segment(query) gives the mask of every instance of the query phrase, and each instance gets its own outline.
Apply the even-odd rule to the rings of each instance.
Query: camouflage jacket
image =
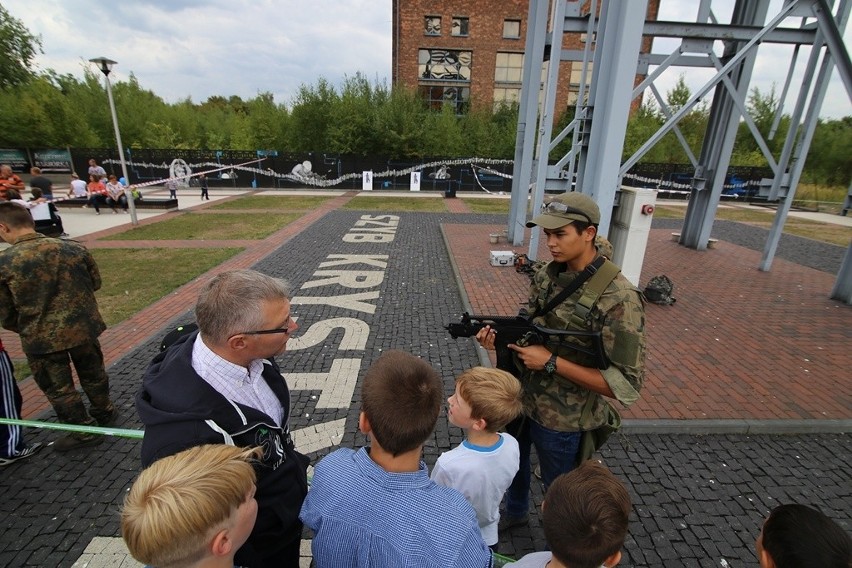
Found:
[[[43,354],[59,351],[87,343],[98,337],[107,328],[99,312],[94,292],[101,287],[101,279],[97,265],[88,250],[78,242],[48,238],[36,232],[20,238],[14,245],[0,252],[0,324],[5,328],[20,334],[23,350],[29,354]]]
[[[644,307],[640,293],[620,272],[596,302],[585,321],[585,331],[601,331],[605,351],[611,365],[600,372],[618,400],[627,406],[636,401],[644,379],[645,356]],[[552,376],[543,371],[527,371],[523,378],[525,414],[547,428],[559,431],[573,431],[594,429],[605,422],[605,406],[603,397],[559,376]],[[564,263],[551,262],[535,274],[531,286],[529,311],[532,315],[543,308],[549,299],[555,296],[578,276],[578,272],[568,271]],[[553,329],[572,329],[569,323],[576,301],[582,294],[588,284],[584,284],[577,292],[546,314],[534,318],[534,323]],[[549,348],[560,357],[587,367],[595,367],[594,363],[585,355],[566,347],[553,346]],[[596,399],[591,415],[581,424],[582,409],[590,396]],[[584,342],[582,338],[569,337],[562,341]]]

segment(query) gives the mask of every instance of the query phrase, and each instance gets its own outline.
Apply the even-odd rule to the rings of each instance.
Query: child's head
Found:
[[[508,372],[497,369],[481,367],[475,367],[464,372],[457,378],[455,392],[448,400],[448,418],[451,423],[463,429],[478,429],[496,433],[520,414],[523,408],[521,398],[521,383]]]
[[[785,504],[777,507],[770,512],[755,543],[761,568],[849,568],[852,564],[852,539],[840,526],[819,511],[808,506],[796,504]]]
[[[441,379],[431,366],[420,358],[401,351],[387,351],[376,360],[365,375],[362,390],[362,412],[369,423],[373,439],[386,451],[394,456],[413,450],[421,446],[432,433],[440,411],[442,392]]]
[[[594,461],[586,461],[570,473],[560,475],[548,489],[542,511],[542,522],[546,538],[554,557],[564,565],[573,568],[598,568],[603,565],[610,567],[618,563],[627,531],[631,503],[629,495],[623,483],[605,467]]]
[[[250,460],[258,455],[259,448],[248,449],[217,444],[198,446],[157,461],[141,473],[126,496],[121,516],[122,536],[132,556],[141,562],[161,568],[190,566],[209,556],[232,557],[248,538],[256,520],[257,504],[254,498],[256,476]]]

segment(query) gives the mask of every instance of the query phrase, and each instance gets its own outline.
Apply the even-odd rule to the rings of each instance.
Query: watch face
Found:
[[[544,368],[547,373],[552,374],[556,372],[556,365],[555,356],[553,356],[545,363]]]

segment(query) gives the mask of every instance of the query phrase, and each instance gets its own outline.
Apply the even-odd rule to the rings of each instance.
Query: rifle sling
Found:
[[[599,256],[583,270],[581,274],[557,295],[548,302],[540,312],[533,313],[529,317],[530,321],[535,317],[543,316],[551,311],[551,310],[573,294],[577,290],[590,278],[597,273],[599,268],[604,264],[606,260],[603,256]]]
[[[570,319],[571,326],[582,329],[591,310],[605,290],[618,274],[621,268],[609,261],[605,261],[599,268],[591,278],[583,293],[576,303]]]

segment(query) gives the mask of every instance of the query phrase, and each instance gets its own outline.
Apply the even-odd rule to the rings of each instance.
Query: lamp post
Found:
[[[89,59],[90,62],[95,63],[106,78],[106,86],[111,113],[123,176],[129,185],[129,180],[118,123],[109,77],[112,68],[117,62],[111,60],[104,57]],[[127,201],[132,225],[138,225],[135,204],[132,194],[126,185],[124,192]]]

